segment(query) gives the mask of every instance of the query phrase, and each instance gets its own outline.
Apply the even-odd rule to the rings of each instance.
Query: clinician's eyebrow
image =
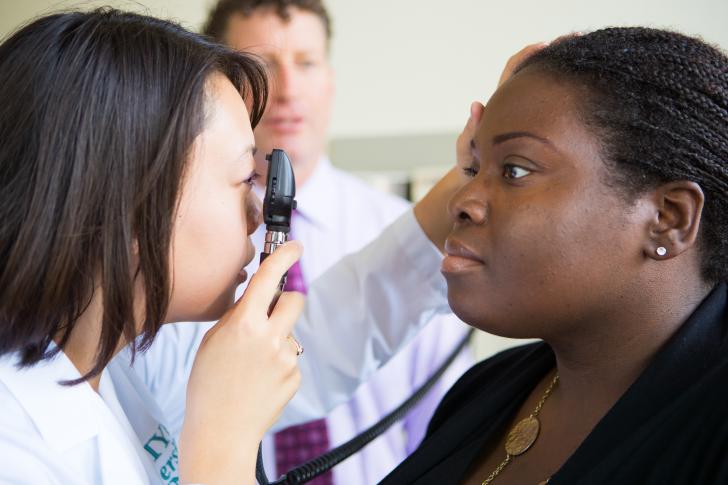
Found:
[[[247,157],[248,153],[254,156],[257,152],[257,147],[253,144],[251,144],[247,146],[235,160],[235,163],[239,162],[243,160]]]
[[[493,137],[492,142],[493,145],[496,145],[512,139],[524,137],[534,139],[546,145],[555,150],[556,148],[551,141],[545,138],[535,134],[529,132],[523,131],[519,131],[515,132],[510,132],[497,135]]]

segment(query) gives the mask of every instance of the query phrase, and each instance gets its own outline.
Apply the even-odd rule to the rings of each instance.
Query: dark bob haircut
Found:
[[[207,81],[212,73],[219,72],[231,81],[249,105],[253,127],[263,114],[267,95],[267,80],[261,64],[252,57],[218,45],[171,22],[106,8],[87,12],[62,13],[43,17],[23,27],[0,45],[0,273],[0,353],[21,352],[21,365],[31,365],[62,350],[97,288],[103,292],[103,317],[100,342],[94,367],[74,384],[99,374],[108,363],[121,342],[136,342],[132,351],[148,347],[165,319],[171,293],[169,260],[173,220],[186,165],[195,138],[204,129]],[[145,307],[142,322],[135,322],[134,284],[142,286]],[[50,345],[54,338],[60,343],[56,349]]]
[[[603,155],[610,169],[609,182],[629,198],[668,182],[682,180],[696,182],[705,194],[699,241],[702,277],[709,282],[728,281],[728,58],[724,53],[700,40],[674,32],[644,28],[609,28],[581,36],[566,38],[549,46],[525,61],[518,69],[541,69],[565,81],[586,87],[589,94],[580,107],[582,118],[601,141]]]

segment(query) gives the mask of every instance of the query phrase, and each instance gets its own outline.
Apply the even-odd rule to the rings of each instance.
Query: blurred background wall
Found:
[[[328,0],[327,5],[332,15],[334,32],[332,61],[336,74],[337,91],[331,134],[334,163],[359,170],[406,169],[450,161],[452,139],[465,122],[470,101],[477,99],[485,101],[493,90],[505,60],[525,44],[550,39],[570,31],[586,31],[610,25],[645,25],[670,28],[694,35],[728,49],[728,0],[558,0],[549,2],[541,0],[502,1],[476,0]],[[175,19],[193,30],[200,27],[213,0],[110,0],[102,1],[0,0],[0,36],[5,36],[23,22],[39,14],[65,8],[86,8],[105,4]]]
[[[335,70],[337,88],[330,142],[330,154],[334,164],[352,171],[376,184],[416,199],[452,162],[455,137],[465,123],[470,102],[476,99],[486,101],[493,90],[505,61],[524,45],[553,38],[572,31],[587,31],[611,25],[643,25],[675,29],[728,49],[728,0],[565,0],[548,2],[540,0],[503,1],[473,0],[326,0],[333,22],[334,35],[331,61]],[[40,14],[68,8],[91,8],[102,4],[174,19],[193,30],[199,29],[213,0],[113,0],[99,1],[0,0],[0,37],[4,37],[23,23]],[[477,353],[483,357],[504,343],[491,339],[479,339],[476,344]]]

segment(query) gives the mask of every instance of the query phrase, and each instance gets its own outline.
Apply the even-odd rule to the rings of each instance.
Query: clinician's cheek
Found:
[[[245,198],[246,226],[248,235],[252,235],[262,222],[262,202],[251,190]]]

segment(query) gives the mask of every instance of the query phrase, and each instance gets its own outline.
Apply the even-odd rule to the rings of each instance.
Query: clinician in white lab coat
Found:
[[[361,252],[344,260],[313,285],[294,337],[290,334],[304,307],[301,295],[283,293],[270,317],[266,314],[281,276],[301,253],[298,244],[286,244],[263,263],[242,298],[233,306],[234,289],[246,276],[242,269],[255,254],[247,236],[258,226],[260,203],[252,193],[254,144],[252,129],[263,111],[266,80],[261,67],[248,57],[213,44],[173,24],[148,17],[108,9],[86,13],[65,13],[35,20],[0,45],[0,208],[3,212],[0,251],[0,482],[30,484],[253,483],[256,445],[297,389],[302,373],[306,384],[278,425],[315,418],[348,397],[355,387],[397,350],[445,302],[438,253],[449,227],[444,203],[464,180],[455,169],[419,204]],[[144,354],[135,351],[151,343],[163,322],[219,319],[194,355],[186,342],[169,341],[169,367],[145,369],[140,376],[129,367],[134,354],[144,369]],[[167,425],[176,417],[165,415],[147,390],[150,385],[178,389],[175,379],[191,367],[180,443],[175,442]],[[467,144],[479,111],[476,107],[458,147],[467,154]],[[307,351],[299,361],[297,337]]]

